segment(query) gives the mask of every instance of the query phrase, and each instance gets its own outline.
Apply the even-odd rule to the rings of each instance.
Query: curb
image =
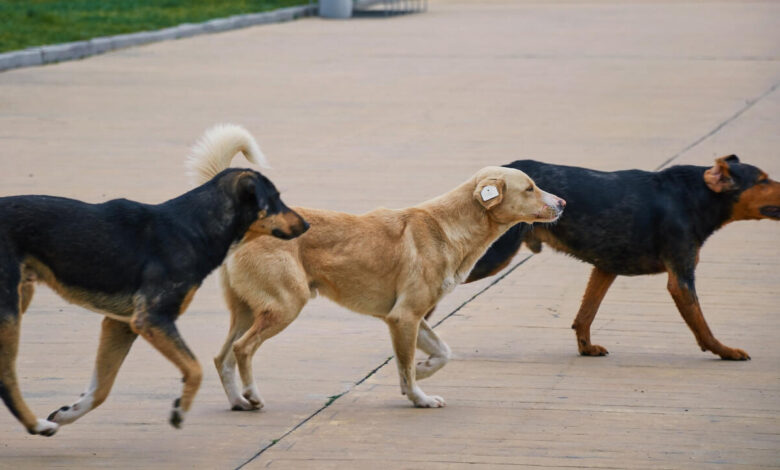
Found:
[[[23,67],[36,66],[64,61],[74,60],[105,53],[114,50],[155,42],[185,38],[198,35],[215,33],[257,25],[290,21],[303,17],[315,15],[318,7],[311,5],[288,7],[267,12],[236,15],[224,18],[214,19],[200,23],[186,23],[173,27],[158,30],[94,38],[89,40],[34,47],[0,54],[0,71]]]

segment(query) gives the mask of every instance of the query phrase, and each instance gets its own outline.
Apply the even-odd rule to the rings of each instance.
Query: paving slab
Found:
[[[707,164],[716,156],[733,153],[780,176],[779,5],[772,2],[716,2],[610,1],[536,2],[493,0],[488,2],[432,1],[428,13],[334,21],[307,19],[125,49],[79,61],[0,73],[0,175],[2,194],[52,193],[97,202],[121,196],[156,203],[187,190],[182,164],[189,145],[213,122],[237,122],[254,132],[274,167],[267,171],[289,204],[362,212],[378,206],[403,207],[447,191],[482,166],[526,157],[609,170],[630,167],[653,169],[666,162]],[[777,468],[780,457],[780,362],[775,338],[780,329],[780,226],[771,222],[747,222],[724,227],[703,248],[697,283],[707,320],[722,342],[748,350],[752,362],[727,363],[699,350],[668,296],[663,276],[617,279],[594,323],[593,338],[612,352],[607,358],[578,358],[570,325],[587,281],[588,266],[545,249],[503,277],[457,288],[438,308],[437,320],[463,306],[437,328],[456,353],[453,362],[422,386],[448,399],[445,410],[416,410],[400,395],[392,362],[355,387],[392,354],[384,325],[316,298],[290,328],[261,348],[254,365],[268,407],[257,413],[230,412],[210,362],[227,332],[228,319],[214,275],[207,280],[178,326],[207,372],[191,414],[180,432],[166,424],[167,412],[181,385],[176,370],[146,344],[137,342],[121,371],[106,404],[49,439],[27,435],[8,413],[0,422],[0,467],[234,468],[238,466],[296,468],[444,468],[508,466],[622,468]],[[40,416],[74,400],[89,380],[100,318],[40,288],[24,321],[18,368],[27,401]]]

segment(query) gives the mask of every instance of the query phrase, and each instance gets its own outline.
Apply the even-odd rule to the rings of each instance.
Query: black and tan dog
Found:
[[[70,423],[101,404],[108,395],[119,368],[136,337],[140,334],[182,371],[184,384],[181,397],[175,401],[170,423],[179,428],[201,382],[201,367],[180,336],[174,322],[185,310],[203,279],[223,261],[230,247],[245,238],[267,234],[286,239],[298,237],[309,225],[282,202],[274,185],[260,173],[251,170],[227,169],[196,189],[160,205],[149,205],[122,199],[93,204],[52,196],[17,196],[0,198],[0,395],[8,408],[31,434],[53,435],[60,425]],[[15,366],[22,314],[30,304],[36,282],[45,283],[66,300],[105,314],[92,382],[79,400],[52,413],[47,420],[37,419],[24,402],[16,379]],[[221,132],[239,136],[246,131],[236,126],[224,126]],[[256,148],[246,156],[253,161],[263,157]]]
[[[524,241],[533,252],[539,252],[542,242],[594,266],[582,303],[574,323],[579,351],[582,355],[599,356],[607,354],[605,347],[590,343],[590,327],[602,300],[616,276],[668,272],[668,289],[680,313],[693,332],[700,347],[725,359],[744,360],[751,358],[745,351],[725,346],[713,336],[703,316],[695,290],[694,273],[702,244],[715,231],[731,221],[767,219],[780,220],[780,183],[772,180],[761,169],[740,162],[735,155],[717,159],[713,167],[677,166],[657,172],[635,170],[604,172],[575,167],[547,164],[529,160],[517,161],[507,165],[525,172],[541,186],[567,200],[567,210],[556,224],[516,225],[502,236],[476,264],[466,282],[473,281],[494,274],[508,264]]]

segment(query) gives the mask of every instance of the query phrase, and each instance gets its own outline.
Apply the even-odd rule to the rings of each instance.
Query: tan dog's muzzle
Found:
[[[566,205],[566,201],[565,200],[554,195],[540,190],[542,196],[541,200],[544,205],[542,209],[536,215],[538,219],[537,222],[554,222],[561,216]]]

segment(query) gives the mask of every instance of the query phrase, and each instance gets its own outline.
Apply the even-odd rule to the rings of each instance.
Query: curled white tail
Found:
[[[246,129],[240,126],[231,124],[218,124],[207,130],[199,140],[193,146],[185,164],[190,181],[195,185],[203,184],[228,167],[236,153],[242,152],[249,161],[267,168],[268,164],[266,159],[254,138]]]

